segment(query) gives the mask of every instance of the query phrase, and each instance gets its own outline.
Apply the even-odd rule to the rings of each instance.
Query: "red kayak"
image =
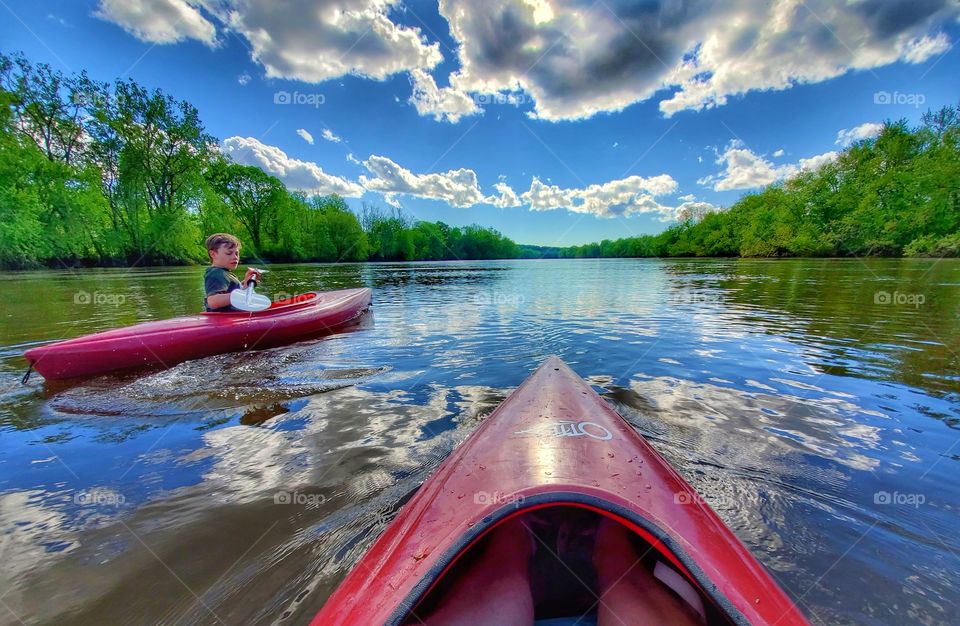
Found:
[[[279,346],[306,338],[334,332],[358,317],[371,305],[371,291],[368,287],[325,292],[310,292],[272,303],[269,309],[256,313],[242,312],[202,313],[197,315],[143,323],[32,348],[24,354],[30,365],[48,379],[61,379],[95,375],[118,370],[155,366],[168,367],[184,361],[222,353]]]
[[[315,626],[485,622],[476,616],[487,610],[492,623],[506,623],[517,599],[529,598],[533,608],[529,623],[593,624],[616,601],[624,606],[665,603],[689,624],[759,624],[790,626],[809,624],[802,613],[749,551],[684,479],[620,416],[560,359],[551,356],[472,433],[419,489],[332,594],[312,622]],[[519,520],[531,535],[533,549],[502,552]],[[598,623],[682,623],[678,618],[645,619],[634,610]],[[521,581],[489,596],[503,577],[513,576],[511,562],[523,561]],[[627,557],[633,565],[617,580],[598,570]],[[603,546],[619,545],[609,537],[619,537],[621,549],[603,551]],[[486,597],[494,597],[488,608],[474,606]],[[494,569],[484,570],[495,557]]]

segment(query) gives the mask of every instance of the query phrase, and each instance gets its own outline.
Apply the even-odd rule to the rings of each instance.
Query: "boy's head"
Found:
[[[212,265],[226,269],[235,269],[239,263],[239,253],[241,246],[239,239],[232,235],[225,233],[217,233],[210,236],[206,239],[206,245]]]

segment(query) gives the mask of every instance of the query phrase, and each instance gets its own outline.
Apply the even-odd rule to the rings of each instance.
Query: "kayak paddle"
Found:
[[[247,289],[236,289],[230,293],[230,303],[233,307],[242,311],[253,312],[258,312],[270,308],[271,302],[269,298],[260,294],[254,293],[254,288],[257,283],[256,277],[251,277],[249,281]],[[255,270],[261,274],[268,270]]]

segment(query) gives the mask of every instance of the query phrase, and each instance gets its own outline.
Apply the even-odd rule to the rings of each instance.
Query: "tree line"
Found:
[[[45,64],[31,64],[23,55],[0,55],[0,268],[74,265],[154,265],[205,262],[202,240],[211,232],[232,232],[245,242],[244,256],[271,261],[391,261],[554,257],[781,256],[960,256],[960,112],[956,106],[925,114],[920,125],[911,129],[905,120],[886,123],[878,136],[852,144],[833,162],[743,197],[727,210],[691,216],[661,233],[563,248],[519,246],[495,230],[476,225],[462,227],[414,220],[398,210],[387,211],[365,204],[359,216],[338,196],[313,196],[288,190],[280,180],[255,167],[235,163],[221,153],[217,139],[207,133],[195,106],[157,90],[150,91],[129,79],[109,83],[93,80],[85,73],[65,75]]]
[[[743,256],[748,257],[819,256],[960,256],[960,109],[950,106],[924,114],[918,127],[910,128],[906,120],[886,123],[877,137],[853,143],[832,162],[741,198],[727,210],[696,215],[659,233],[564,248],[559,255],[565,257]]]
[[[244,256],[273,261],[337,261],[511,258],[519,255],[517,245],[494,230],[477,226],[457,227],[413,220],[398,211],[390,213],[368,205],[358,217],[340,196],[311,196],[286,189],[281,181],[256,167],[235,163],[220,152],[218,140],[206,132],[196,107],[157,90],[149,91],[131,79],[109,83],[93,80],[84,72],[67,76],[45,64],[34,65],[22,55],[0,55],[0,268],[75,265],[155,265],[205,262],[204,237],[213,232],[233,232],[245,242]]]

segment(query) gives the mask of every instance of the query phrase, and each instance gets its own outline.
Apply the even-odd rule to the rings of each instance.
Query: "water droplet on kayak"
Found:
[[[649,484],[645,484],[644,489],[648,491],[652,489],[652,486]]]
[[[607,455],[610,458],[615,458],[615,454],[611,452],[608,452]]]
[[[463,499],[461,498],[465,497],[465,494],[462,493],[457,496],[458,499]]]
[[[485,466],[483,465],[479,465],[479,469],[481,470],[485,470]]]
[[[552,473],[551,471],[545,471],[545,475],[549,476],[553,474]]]

